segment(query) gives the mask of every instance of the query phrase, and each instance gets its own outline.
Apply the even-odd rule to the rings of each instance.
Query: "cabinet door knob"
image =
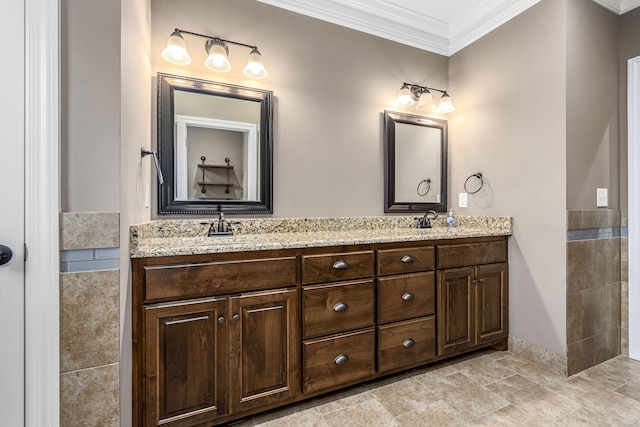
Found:
[[[476,278],[475,280],[474,278],[471,282],[472,284],[476,284],[477,282]]]
[[[341,355],[336,356],[334,360],[334,362],[336,365],[340,365],[348,363],[349,361],[350,360],[348,355],[344,354],[339,354]]]
[[[223,316],[219,316],[217,320],[218,324],[222,325],[222,323],[223,325],[225,320]]]
[[[339,302],[333,306],[333,310],[336,312],[343,312],[348,310],[348,304],[344,302]]]
[[[483,282],[484,280],[485,279],[481,276],[478,280],[478,282]]]
[[[340,260],[334,263],[333,266],[334,269],[346,269],[348,268],[348,264],[344,261]]]
[[[236,315],[233,315],[232,319],[234,322],[238,322],[240,320],[240,316],[238,314],[234,314]]]
[[[402,295],[402,300],[406,301],[410,301],[414,300],[415,296],[413,293],[407,292]]]
[[[406,255],[402,257],[401,261],[404,263],[411,263],[415,260],[414,259],[413,257],[409,255]]]
[[[403,347],[408,348],[415,346],[416,343],[415,342],[413,339],[407,339],[403,341]]]

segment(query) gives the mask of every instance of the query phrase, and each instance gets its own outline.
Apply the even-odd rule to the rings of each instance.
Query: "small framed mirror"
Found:
[[[447,212],[447,121],[443,120],[389,111],[384,111],[385,188],[385,212],[425,212],[432,209],[438,212]]]
[[[160,73],[157,77],[158,103],[158,159],[165,183],[158,185],[158,214],[170,214],[210,215],[219,212],[230,213],[272,213],[273,177],[273,95],[271,91]]]

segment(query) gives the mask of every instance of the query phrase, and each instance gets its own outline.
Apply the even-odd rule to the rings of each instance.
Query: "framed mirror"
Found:
[[[158,160],[165,182],[158,185],[158,211],[159,215],[172,214],[210,215],[218,212],[251,214],[272,213],[273,178],[273,95],[271,91],[166,74],[158,73],[157,79],[158,109],[157,114]]]
[[[385,110],[384,115],[385,188],[385,212],[416,212],[423,213],[427,211],[447,212],[447,121]]]

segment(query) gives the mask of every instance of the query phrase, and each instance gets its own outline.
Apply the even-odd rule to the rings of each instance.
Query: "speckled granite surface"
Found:
[[[154,221],[132,226],[130,230],[131,236],[131,257],[135,258],[245,251],[250,250],[266,250],[341,245],[381,243],[512,235],[512,217],[458,216],[456,228],[446,228],[443,216],[433,221],[433,229],[415,229],[416,220],[414,216],[379,216],[381,217],[262,219],[243,219],[234,225],[234,236],[207,237],[207,232],[212,221],[192,220],[168,220]]]

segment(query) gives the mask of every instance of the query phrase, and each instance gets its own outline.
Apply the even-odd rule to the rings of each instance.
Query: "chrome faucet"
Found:
[[[431,220],[435,220],[438,216],[436,212],[433,210],[429,210],[420,218],[418,220],[416,227],[420,229],[423,228],[432,228]],[[433,215],[430,219],[429,214]]]

